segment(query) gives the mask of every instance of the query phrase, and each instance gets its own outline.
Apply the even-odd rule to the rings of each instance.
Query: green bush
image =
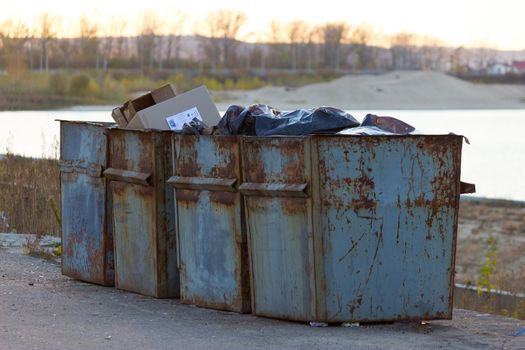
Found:
[[[193,81],[193,87],[204,85],[210,90],[219,91],[223,90],[223,85],[219,81],[214,78],[211,78],[203,76],[197,76]]]
[[[69,82],[69,78],[67,74],[63,73],[56,73],[51,75],[50,75],[48,79],[48,84],[49,90],[55,94],[61,95],[65,95],[68,91]]]
[[[70,82],[69,89],[69,94],[73,96],[86,97],[94,97],[99,95],[100,91],[97,83],[85,74],[80,74],[73,77]]]

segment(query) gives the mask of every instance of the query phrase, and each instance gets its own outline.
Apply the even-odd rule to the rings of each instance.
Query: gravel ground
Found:
[[[331,326],[324,328],[316,328],[300,323],[287,322],[246,315],[204,309],[180,304],[177,300],[159,300],[109,288],[76,281],[61,275],[58,263],[20,254],[19,250],[11,248],[0,248],[0,350],[15,349],[243,349],[251,348],[266,349],[519,349],[525,349],[525,334],[518,336],[514,335],[525,325],[523,321],[458,309],[454,310],[454,319],[449,321],[432,321],[426,324],[415,322],[400,322],[384,325],[362,325],[358,327]]]

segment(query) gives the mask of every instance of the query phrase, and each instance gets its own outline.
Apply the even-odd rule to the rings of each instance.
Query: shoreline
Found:
[[[346,75],[330,81],[323,81],[296,87],[277,86],[269,85],[253,90],[230,90],[210,91],[218,109],[224,111],[232,104],[244,106],[260,103],[270,105],[279,110],[290,110],[323,106],[329,106],[351,111],[419,110],[525,110],[525,84],[507,84],[497,83],[491,84],[475,83],[436,71],[392,71],[377,75]],[[1,111],[30,110],[100,110],[120,105],[126,101],[98,100],[105,105],[92,106],[79,99],[63,98],[63,106],[53,106],[49,104],[42,108],[34,101],[13,101],[21,105],[0,104]],[[54,95],[56,101],[61,100]]]

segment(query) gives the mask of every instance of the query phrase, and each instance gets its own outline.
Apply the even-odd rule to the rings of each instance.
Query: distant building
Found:
[[[506,63],[490,62],[492,63],[489,63],[486,69],[486,73],[489,75],[505,75],[509,73],[513,72],[513,66],[510,65]]]
[[[525,61],[513,61],[512,64],[512,73],[517,74],[525,74]]]

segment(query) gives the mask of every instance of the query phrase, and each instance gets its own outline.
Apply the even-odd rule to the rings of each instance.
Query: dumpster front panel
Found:
[[[178,276],[176,269],[176,251],[173,212],[173,193],[166,190],[165,175],[171,172],[171,156],[171,148],[169,136],[162,133],[116,129],[110,131],[110,156],[109,167],[104,174],[109,178],[112,195],[115,250],[116,287],[122,289],[156,297],[178,297]]]
[[[244,196],[247,228],[251,262],[252,290],[252,312],[259,315],[294,320],[314,320],[315,302],[313,247],[311,200],[309,192],[311,183],[310,144],[307,138],[286,138],[274,137],[272,138],[242,138],[242,149],[243,182],[239,189]]]
[[[458,136],[441,136],[379,137],[316,137],[314,142],[319,166],[319,192],[321,228],[318,239],[321,243],[319,262],[325,282],[319,285],[319,298],[323,306],[320,310],[320,318],[328,322],[451,318],[455,245],[458,207],[461,146],[462,138]]]
[[[110,199],[102,172],[107,162],[107,124],[99,123],[75,122],[61,121],[61,161],[62,245],[62,274],[81,280],[104,285],[114,285],[113,249],[111,215],[107,207]]]
[[[175,175],[170,181],[176,192],[178,223],[178,235],[180,251],[181,297],[183,302],[205,307],[241,312],[250,312],[249,275],[247,257],[247,245],[242,222],[241,196],[236,187],[241,179],[239,141],[238,137],[220,136],[202,136],[174,135]]]

